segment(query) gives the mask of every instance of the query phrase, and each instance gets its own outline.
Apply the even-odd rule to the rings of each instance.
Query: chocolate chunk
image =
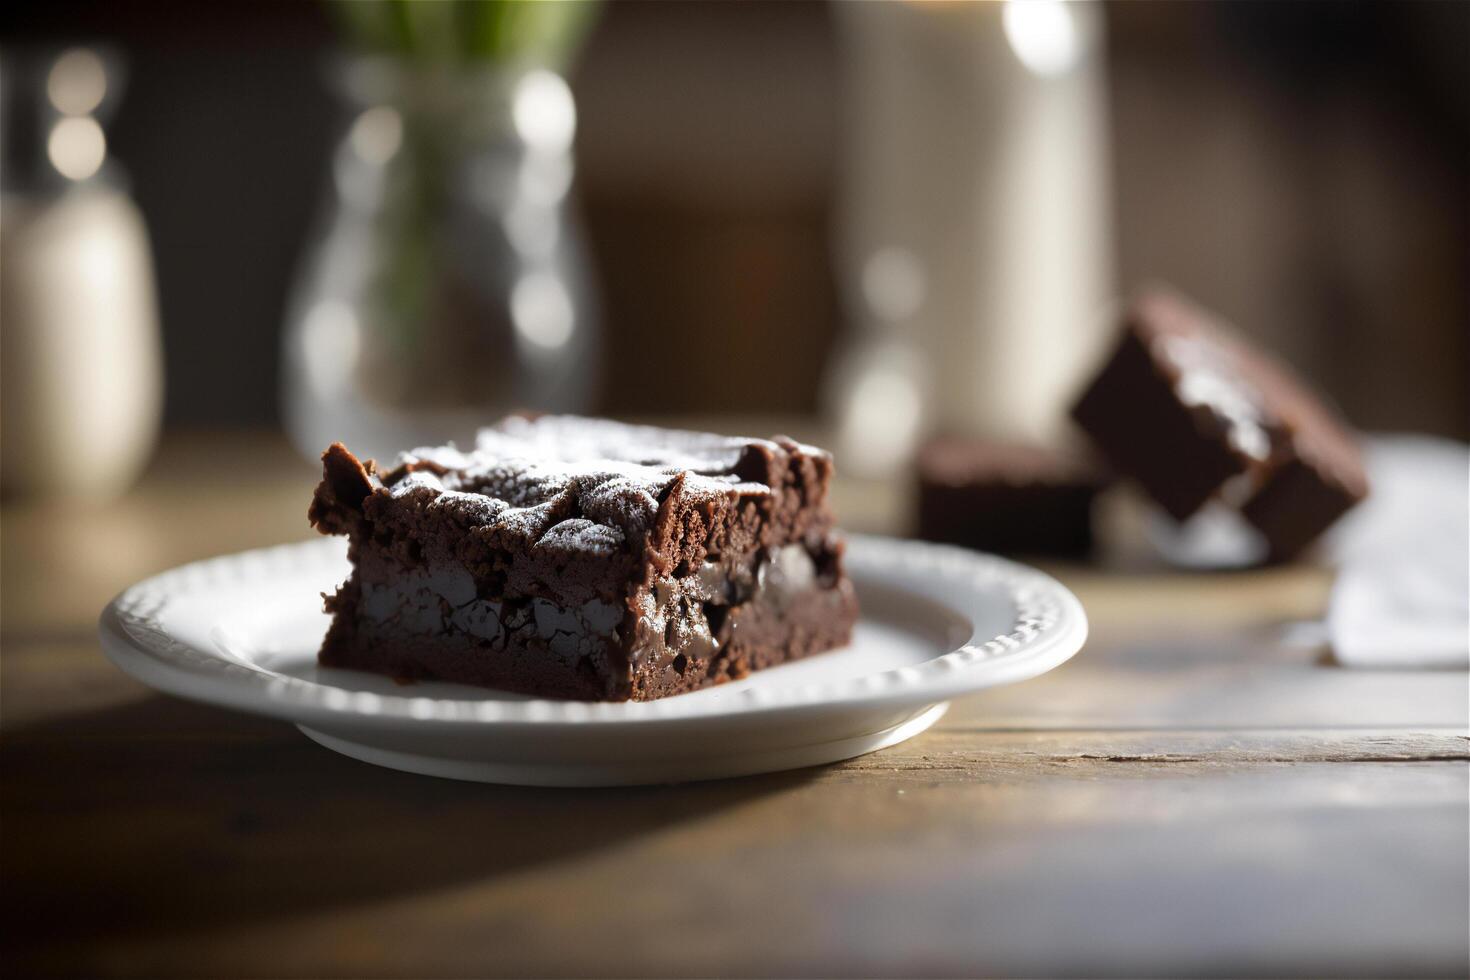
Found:
[[[1173,517],[1184,521],[1213,498],[1237,510],[1265,536],[1271,560],[1286,560],[1296,555],[1369,491],[1359,450],[1352,435],[1333,410],[1285,365],[1252,346],[1233,329],[1174,294],[1155,289],[1141,296],[1127,311],[1116,350],[1073,409],[1073,416],[1114,469],[1134,479]]]
[[[917,457],[918,487],[918,533],[921,538],[1000,553],[1077,557],[1090,551],[1093,541],[1092,509],[1095,496],[1109,482],[1103,471],[1089,462],[1036,447],[988,442],[974,439],[942,438],[924,444]]]

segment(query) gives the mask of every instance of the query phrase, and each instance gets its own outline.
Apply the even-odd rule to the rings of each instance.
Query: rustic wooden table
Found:
[[[93,624],[105,600],[135,579],[183,561],[306,536],[303,508],[315,474],[275,437],[171,437],[141,487],[105,507],[13,503],[3,508],[3,657],[0,662],[1,971],[10,976],[885,975],[1458,974],[1470,971],[1470,780],[1465,672],[1349,672],[1290,640],[1290,624],[1319,615],[1329,580],[1322,570],[1295,568],[1222,576],[1053,568],[1088,607],[1094,635],[1081,655],[1049,676],[959,702],[937,729],[906,744],[841,765],[715,783],[602,791],[536,790],[447,782],[370,767],[318,748],[287,725],[154,695],[102,659]],[[869,488],[842,486],[838,500],[850,526],[894,529],[899,502]]]

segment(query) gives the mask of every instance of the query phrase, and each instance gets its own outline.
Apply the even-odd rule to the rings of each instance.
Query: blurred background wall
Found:
[[[1280,350],[1335,396],[1358,425],[1470,435],[1470,154],[1469,4],[1125,3],[1106,8],[1118,282],[1123,289],[1147,279],[1169,280]],[[578,188],[602,291],[607,343],[602,409],[614,413],[816,409],[819,376],[844,326],[835,283],[831,237],[839,132],[839,55],[831,10],[823,3],[608,3],[572,79],[579,107]],[[255,426],[275,424],[279,339],[287,293],[319,196],[331,147],[348,121],[327,93],[321,66],[337,41],[329,16],[314,3],[7,4],[0,18],[5,46],[109,42],[127,58],[127,91],[108,136],[148,222],[155,252],[166,357],[166,422],[176,427]]]

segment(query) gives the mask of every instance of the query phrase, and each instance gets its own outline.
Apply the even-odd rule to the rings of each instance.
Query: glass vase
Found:
[[[314,458],[331,442],[341,441],[360,454],[389,459],[398,450],[448,441],[471,443],[475,429],[511,409],[583,412],[591,408],[600,337],[580,229],[569,206],[576,113],[570,90],[560,75],[545,69],[448,69],[377,57],[346,60],[335,67],[332,79],[354,117],[334,154],[324,211],[303,259],[288,314],[283,345],[282,412],[289,435],[302,452]]]

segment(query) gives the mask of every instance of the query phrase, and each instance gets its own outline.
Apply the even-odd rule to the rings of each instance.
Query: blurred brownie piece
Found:
[[[938,438],[924,445],[917,456],[919,537],[998,553],[1078,557],[1090,551],[1093,541],[1092,506],[1095,497],[1108,481],[1101,470],[1086,462],[1036,447],[957,438]]]
[[[472,451],[439,446],[406,452],[385,472],[335,443],[323,456],[324,474],[310,508],[309,519],[323,533],[347,536],[351,575],[325,605],[334,618],[319,655],[321,665],[372,671],[403,679],[430,678],[503,689],[534,696],[601,701],[648,700],[699,689],[848,643],[858,613],[854,590],[842,567],[843,545],[827,502],[833,462],[827,452],[783,438],[736,438],[565,416],[512,417],[480,432]]]
[[[1282,363],[1249,345],[1237,332],[1173,293],[1156,289],[1141,296],[1127,311],[1117,348],[1073,409],[1073,416],[1113,467],[1137,481],[1173,518],[1185,520],[1214,498],[1235,509],[1263,534],[1272,560],[1285,560],[1298,553],[1369,492],[1360,452],[1351,433],[1331,409]]]

